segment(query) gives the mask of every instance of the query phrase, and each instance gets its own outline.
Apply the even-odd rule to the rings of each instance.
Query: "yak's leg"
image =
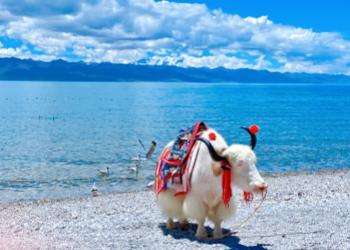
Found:
[[[181,231],[182,230],[187,230],[189,226],[188,220],[184,218],[183,218],[179,220],[180,224]]]
[[[206,205],[195,197],[194,195],[190,193],[186,197],[184,201],[183,208],[185,214],[187,218],[191,218],[195,219],[198,223],[197,231],[196,232],[196,236],[198,239],[202,239],[207,238],[207,233],[204,226],[205,220],[206,216],[207,218],[207,213],[208,209]]]
[[[220,209],[220,202],[219,204],[214,207],[213,207],[210,209],[209,210],[208,216],[210,220],[214,223],[214,229],[213,234],[214,238],[219,238],[223,236],[221,227],[222,219],[219,212],[220,212],[219,207]]]
[[[210,210],[209,214],[209,218],[214,224],[214,230],[213,235],[214,233],[214,238],[220,238],[224,235],[223,234],[221,226],[222,221],[232,216],[236,209],[236,204],[234,203],[234,199],[232,199],[230,203],[229,207],[226,207],[223,202],[221,202],[211,210]]]
[[[172,218],[168,218],[166,225],[167,229],[172,229],[176,228],[176,224],[174,222]]]
[[[222,202],[219,202],[216,206],[211,209],[209,213],[209,218],[214,224],[214,229],[213,234],[214,238],[221,238],[223,235],[222,231],[221,224],[223,220],[222,215]]]
[[[185,217],[182,211],[183,198],[181,197],[175,197],[174,195],[175,191],[171,189],[169,189],[160,193],[159,193],[157,201],[158,206],[161,208],[162,212],[166,218],[168,218],[166,225],[168,229],[174,229],[176,226],[173,220],[175,218],[183,218]]]
[[[197,228],[196,234],[195,236],[199,239],[204,239],[208,237],[205,227],[204,228],[205,219],[199,219],[201,220],[197,220],[198,225]]]
[[[214,229],[213,234],[214,238],[221,238],[223,235],[221,226],[221,222],[223,221],[219,220],[215,220],[214,223]]]

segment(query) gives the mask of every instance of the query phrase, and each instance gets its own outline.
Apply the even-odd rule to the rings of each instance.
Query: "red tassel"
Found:
[[[230,199],[232,195],[231,184],[231,170],[229,169],[225,169],[223,170],[222,183],[222,196],[224,204],[226,207],[230,207],[229,206]]]
[[[244,201],[247,202],[251,202],[253,199],[254,198],[253,193],[249,192],[243,192]]]

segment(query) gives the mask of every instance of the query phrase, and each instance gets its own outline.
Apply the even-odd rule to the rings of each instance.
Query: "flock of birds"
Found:
[[[143,158],[141,154],[139,154],[138,153],[136,157],[130,157],[130,161],[133,163],[130,168],[130,172],[131,171],[137,174],[140,168],[143,164],[146,161],[151,159],[151,157],[155,151],[157,144],[155,141],[152,141],[147,151],[146,150],[146,148],[141,140],[139,139],[138,141],[141,146],[146,153],[144,157]],[[104,169],[97,169],[98,175],[102,177],[106,177],[110,175],[111,171],[111,167],[107,167]],[[98,189],[95,182],[94,182],[92,187],[91,190],[92,196],[98,196]],[[153,181],[146,186],[149,187],[153,185]]]

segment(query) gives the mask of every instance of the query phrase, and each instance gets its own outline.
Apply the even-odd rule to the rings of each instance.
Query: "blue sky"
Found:
[[[309,0],[305,1],[299,0],[177,0],[171,1],[139,0],[59,0],[53,1],[17,0],[15,5],[12,0],[0,0],[0,57],[14,57],[48,61],[58,59],[73,61],[127,63],[162,65],[174,65],[182,67],[223,67],[232,69],[246,68],[284,72],[297,72],[350,74],[350,25],[348,20],[349,0]]]
[[[220,8],[221,9],[228,13],[234,14],[238,14],[242,16],[253,16],[257,17],[262,16],[267,16],[276,23],[291,25],[298,27],[311,28],[315,31],[320,32],[341,32],[345,37],[350,38],[350,23],[349,18],[350,4],[350,0],[176,0],[172,2],[202,3],[206,4],[209,8],[216,9]]]

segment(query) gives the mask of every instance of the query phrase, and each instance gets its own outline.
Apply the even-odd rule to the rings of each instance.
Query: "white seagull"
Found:
[[[147,184],[147,188],[151,189],[152,188],[153,188],[155,181],[152,181]]]
[[[145,159],[146,158],[142,158],[139,153],[137,156],[138,157],[134,157],[130,160],[133,162],[134,162],[134,167],[133,165],[130,169],[135,172],[139,172],[138,171],[142,163]]]
[[[98,190],[94,181],[92,188],[91,189],[92,196],[96,197],[97,195],[98,197]]]
[[[109,176],[110,172],[110,167],[108,167],[104,170],[97,169],[97,170],[101,176]]]
[[[150,146],[145,156],[146,159],[149,160],[151,159],[151,157],[155,151],[157,145],[156,141],[152,141]]]

